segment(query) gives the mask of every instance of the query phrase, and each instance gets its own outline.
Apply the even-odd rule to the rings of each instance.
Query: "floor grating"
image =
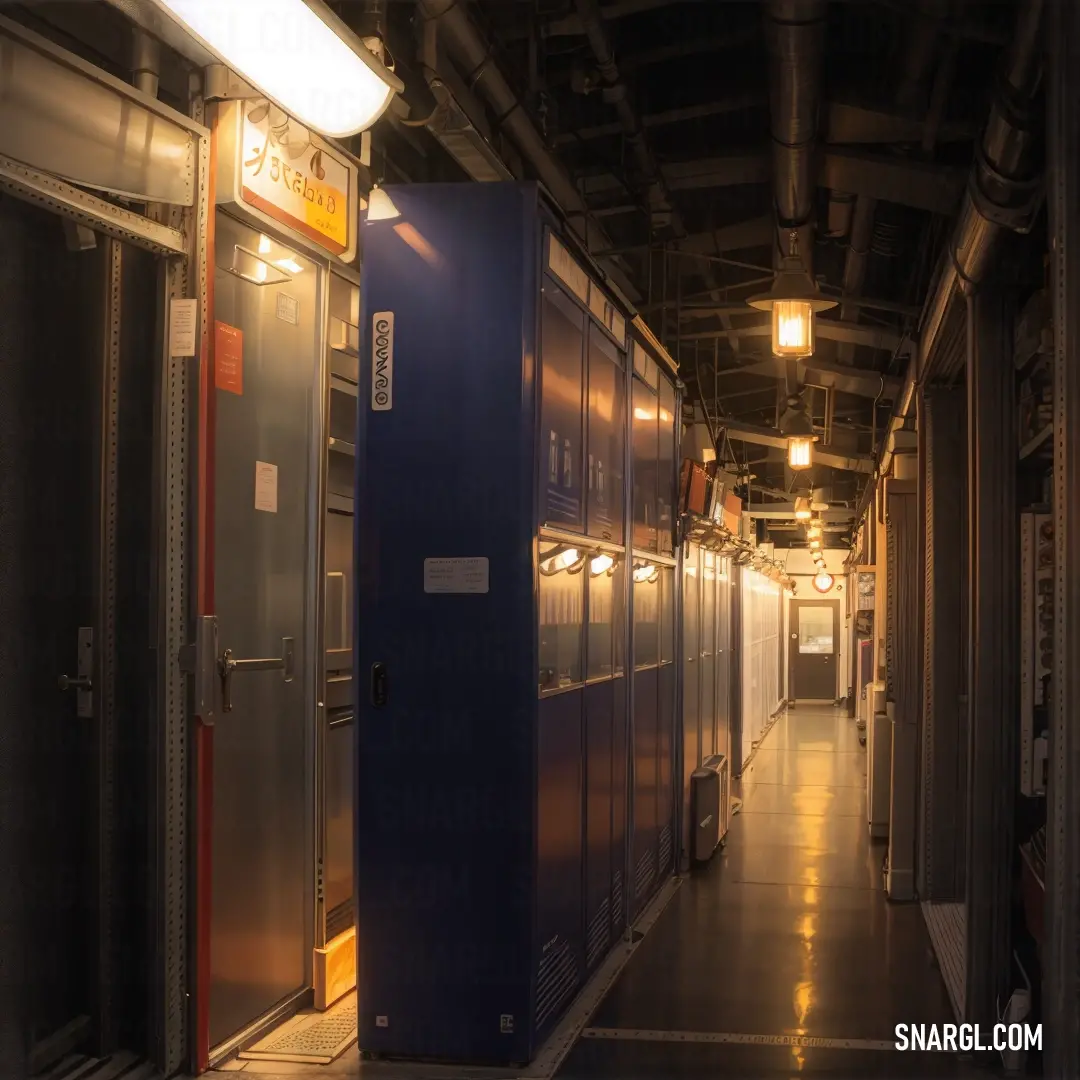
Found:
[[[300,1014],[239,1054],[241,1060],[273,1061],[310,1064],[330,1064],[357,1040],[357,1005],[355,991],[325,1012]]]

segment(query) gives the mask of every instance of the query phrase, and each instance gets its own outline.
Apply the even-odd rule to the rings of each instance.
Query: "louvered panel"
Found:
[[[926,392],[922,400],[921,421],[924,445],[923,497],[920,504],[925,518],[922,536],[923,563],[922,642],[920,761],[920,837],[918,862],[920,895],[927,900],[954,900],[963,894],[957,880],[962,869],[964,766],[966,751],[961,695],[964,687],[962,629],[965,538],[966,433],[964,392],[958,389],[936,388]]]
[[[922,896],[932,896],[934,884],[933,838],[934,834],[934,772],[935,756],[933,752],[935,725],[934,693],[935,669],[933,645],[936,621],[934,577],[935,564],[934,493],[934,402],[932,396],[924,395],[920,401],[920,475],[922,486],[923,532],[923,656],[922,660],[923,698],[920,722],[920,774],[918,839],[916,867],[918,892]]]
[[[933,350],[925,360],[920,376],[920,381],[924,386],[938,383],[953,384],[965,367],[967,348],[967,326],[966,303],[962,294],[958,291],[949,304],[939,332],[935,341]]]
[[[915,722],[919,703],[918,690],[919,652],[921,635],[922,587],[918,574],[918,503],[914,492],[890,494],[887,509],[888,620],[887,625],[887,698],[897,704],[896,714],[906,722]]]

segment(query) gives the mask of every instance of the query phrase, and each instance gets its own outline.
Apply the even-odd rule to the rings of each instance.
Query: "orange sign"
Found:
[[[244,105],[241,138],[241,195],[244,201],[276,220],[296,230],[334,254],[345,253],[349,244],[349,166],[322,145],[316,145],[306,130],[275,108],[264,102]]]
[[[215,384],[217,389],[239,395],[243,394],[243,334],[241,330],[219,321],[215,321],[215,332],[214,356],[215,364]]]

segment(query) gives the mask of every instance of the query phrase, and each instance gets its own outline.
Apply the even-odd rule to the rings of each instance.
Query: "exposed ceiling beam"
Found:
[[[925,127],[925,120],[853,103],[833,102],[827,108],[824,133],[828,142],[836,145],[865,144],[922,143]],[[654,128],[761,107],[768,103],[765,92],[749,92],[729,96],[715,101],[646,114],[642,118],[643,127]],[[556,145],[571,145],[577,142],[621,135],[622,129],[616,122],[587,127],[561,134],[555,139]],[[936,130],[936,142],[941,143],[970,141],[978,136],[978,127],[971,123],[942,123]]]
[[[966,170],[882,154],[878,155],[831,146],[824,150],[818,186],[909,206],[947,216],[955,211],[967,177]],[[771,159],[768,149],[744,151],[727,156],[680,162],[664,166],[662,172],[670,190],[697,190],[766,182],[770,179]],[[625,191],[624,183],[613,174],[601,172],[581,177],[585,196]]]
[[[806,374],[805,382],[827,387],[838,392],[888,401],[895,400],[903,386],[901,379],[848,366],[829,364],[815,357],[801,362]],[[747,366],[723,369],[720,375],[750,375],[775,378],[785,378],[785,361],[771,357]]]
[[[691,190],[764,183],[771,176],[771,161],[766,153],[752,152],[671,164],[664,167],[663,171],[671,190]]]
[[[716,228],[707,232],[691,234],[677,245],[680,250],[690,253],[717,254],[766,246],[771,243],[775,234],[775,224],[772,215],[762,215],[756,217]]]
[[[834,297],[846,306],[892,312],[914,318],[919,316],[921,309],[914,305],[904,305],[878,299],[844,295]],[[707,303],[694,302],[682,304],[682,317],[689,319],[699,319],[723,313],[732,314],[750,314],[746,303],[741,305],[713,306]]]
[[[760,24],[755,20],[749,24],[724,35],[695,38],[674,44],[625,53],[620,61],[622,66],[627,72],[647,66],[698,55],[720,52],[729,49],[740,48],[759,41],[761,36]]]
[[[642,126],[651,129],[694,120],[746,110],[763,105],[768,101],[765,93],[754,93],[735,94],[727,98],[698,105],[676,108],[656,113],[642,115]],[[623,130],[620,124],[613,122],[579,129],[574,132],[560,134],[555,140],[556,145],[571,145],[581,141],[622,135]]]
[[[893,352],[902,342],[903,336],[899,331],[819,317],[815,320],[815,334],[817,338],[844,342]],[[733,329],[716,329],[680,335],[683,341],[708,340],[733,336],[744,337],[762,337],[771,335],[771,323],[759,323]]]
[[[617,0],[601,7],[601,15],[605,21],[612,20],[673,5],[680,0]],[[546,38],[565,36],[584,36],[585,30],[580,18],[576,13],[548,22],[542,29],[542,35]]]
[[[779,449],[786,449],[787,439],[776,429],[723,418],[720,421],[720,426],[725,429],[729,438],[742,441]],[[852,454],[844,455],[814,448],[814,463],[845,471],[864,473],[872,473],[875,466],[875,459],[870,455]]]
[[[923,138],[925,121],[894,112],[847,102],[833,102],[828,107],[825,118],[825,139],[830,144],[876,144],[903,143],[920,144]],[[962,142],[976,138],[979,132],[975,123],[942,123],[936,133],[938,142]]]
[[[967,171],[933,164],[830,147],[823,156],[819,184],[824,187],[908,206],[947,216],[952,214],[956,209],[967,178]]]
[[[753,518],[788,520],[795,521],[795,511],[794,502],[784,505],[766,505],[750,504],[742,509]],[[829,524],[843,524],[853,521],[855,515],[853,510],[829,510],[816,512],[815,517]]]

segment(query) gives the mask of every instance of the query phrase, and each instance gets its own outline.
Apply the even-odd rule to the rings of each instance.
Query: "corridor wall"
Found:
[[[780,586],[764,575],[744,567],[741,571],[742,676],[741,745],[732,750],[740,755],[740,764],[746,761],[782,703],[779,670],[779,639],[781,628]]]

